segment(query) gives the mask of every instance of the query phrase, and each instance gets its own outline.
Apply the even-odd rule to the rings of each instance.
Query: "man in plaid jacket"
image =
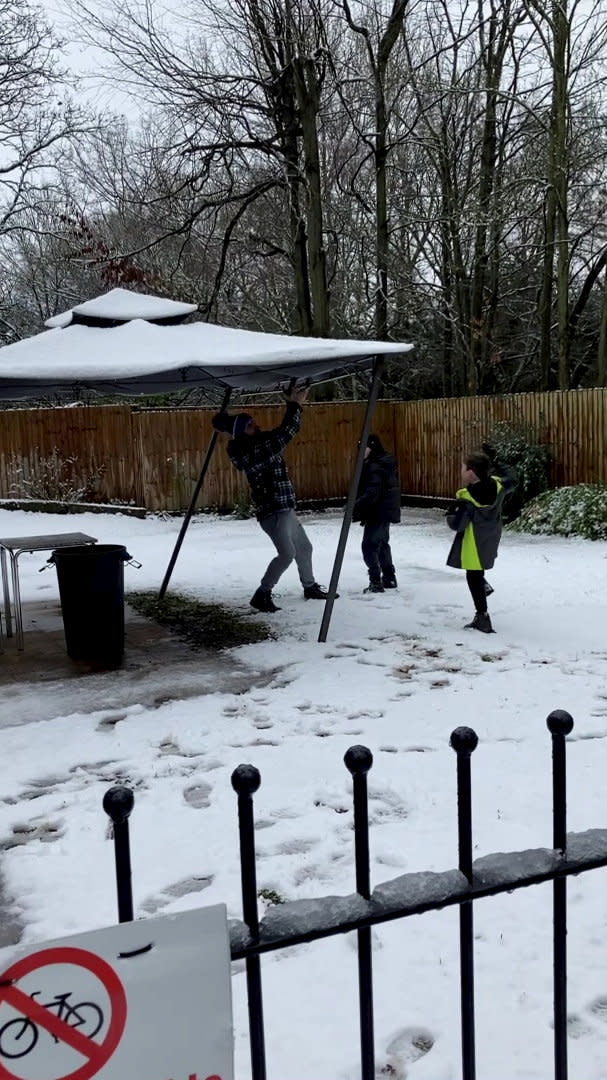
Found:
[[[259,586],[250,601],[251,606],[262,612],[274,612],[279,610],[272,599],[272,589],[295,558],[305,599],[326,599],[327,593],[315,581],[312,566],[312,545],[295,512],[296,501],[294,491],[282,453],[300,429],[303,405],[307,396],[307,388],[297,389],[292,387],[287,394],[285,414],[280,426],[264,433],[249,414],[241,413],[234,417],[224,413],[217,414],[212,422],[216,430],[232,435],[227,447],[228,455],[237,469],[245,472],[250,488],[251,496],[259,523],[275,545],[277,553],[268,566]]]

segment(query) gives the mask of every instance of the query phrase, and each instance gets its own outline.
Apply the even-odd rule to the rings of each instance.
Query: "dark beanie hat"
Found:
[[[226,433],[231,435],[232,433],[234,418],[224,412],[218,412],[212,419],[212,425],[214,429],[220,432]]]
[[[237,438],[244,434],[245,428],[252,418],[248,413],[241,413],[234,417],[226,413],[219,412],[212,419],[212,426],[218,431],[229,434],[234,438]]]
[[[248,413],[239,413],[234,419],[232,433],[233,438],[237,438],[243,435],[248,423],[253,419]]]
[[[367,446],[373,454],[380,455],[384,454],[385,452],[383,445],[378,435],[371,433],[368,437],[367,442]]]

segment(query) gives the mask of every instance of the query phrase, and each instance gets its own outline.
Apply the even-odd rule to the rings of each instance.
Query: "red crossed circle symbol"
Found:
[[[104,959],[93,953],[76,947],[54,947],[32,954],[17,961],[0,976],[0,1006],[4,1002],[88,1059],[81,1067],[55,1080],[89,1080],[97,1074],[109,1060],[115,1051],[123,1035],[127,1017],[127,1000],[123,985],[113,968]],[[87,970],[99,979],[111,1001],[111,1016],[108,1031],[100,1043],[81,1033],[14,985],[18,980],[43,967],[59,964],[70,964]],[[25,1080],[24,1076],[10,1071],[0,1062],[0,1080]]]

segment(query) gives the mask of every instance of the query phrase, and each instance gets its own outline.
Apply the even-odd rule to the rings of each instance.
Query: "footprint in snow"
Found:
[[[6,851],[18,846],[24,845],[34,840],[49,843],[60,839],[65,833],[64,823],[62,819],[53,820],[47,819],[33,819],[28,822],[16,823],[12,826],[11,836],[0,842],[0,849]]]
[[[199,752],[185,750],[180,747],[178,743],[170,738],[169,738],[158,745],[159,753],[163,755],[177,756],[185,758],[198,758],[202,756]]]
[[[294,837],[280,843],[275,850],[275,854],[284,855],[295,855],[308,852],[314,848],[319,842],[319,838],[300,838]]]
[[[263,714],[259,714],[253,717],[253,722],[256,728],[262,730],[271,728],[273,725],[273,720],[268,716]]]
[[[568,737],[568,741],[582,741],[602,739],[607,737],[607,732],[597,731],[598,732],[577,733]],[[602,715],[599,713],[592,713],[593,716]]]
[[[380,1066],[378,1071],[382,1075],[394,1078],[394,1080],[403,1080],[407,1075],[407,1066],[412,1064],[430,1051],[435,1043],[434,1035],[426,1028],[407,1027],[401,1030],[391,1039],[386,1048],[386,1057],[384,1063]]]
[[[119,712],[117,713],[110,713],[103,717],[97,726],[97,731],[112,731],[118,723],[127,719],[127,712]]]
[[[214,879],[213,875],[199,877],[193,876],[168,886],[161,892],[147,899],[140,905],[142,911],[149,915],[153,915],[164,908],[171,900],[202,891],[211,885]]]
[[[211,785],[201,780],[200,782],[185,789],[183,793],[184,801],[193,808],[207,808],[210,804],[210,793],[212,789]]]
[[[596,1018],[601,1020],[607,1023],[607,996],[602,996],[593,1000],[588,1006],[588,1010],[595,1015]]]
[[[408,817],[408,808],[403,802],[398,793],[389,790],[369,792],[369,824],[378,824],[402,819]]]
[[[588,1035],[593,1034],[594,1030],[591,1025],[577,1014],[572,1014],[567,1017],[567,1032],[568,1036],[575,1039],[582,1038]]]

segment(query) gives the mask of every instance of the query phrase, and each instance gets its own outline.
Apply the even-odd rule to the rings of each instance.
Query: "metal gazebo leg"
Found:
[[[189,524],[195,510],[197,501],[217,442],[218,433],[214,430],[204,461],[198,481],[195,488],[172,554],[159,593],[159,600],[164,597]],[[219,411],[226,411],[231,395],[231,388],[227,388]]]
[[[375,360],[372,379],[362,431],[359,444],[355,467],[346,504],[328,592],[328,597],[325,603],[318,641],[325,643],[330,622],[350,527],[364,460],[364,454],[379,391],[379,386],[384,364],[384,358],[379,356]]]

